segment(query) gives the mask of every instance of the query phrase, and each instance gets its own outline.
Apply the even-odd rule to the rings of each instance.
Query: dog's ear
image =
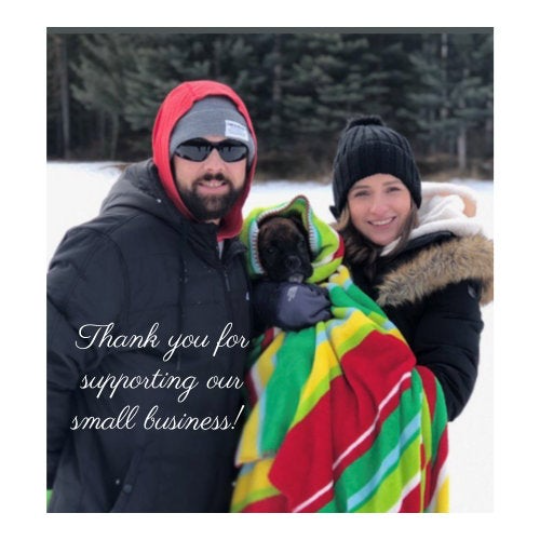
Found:
[[[289,219],[294,222],[298,229],[305,233],[306,233],[306,231],[300,215],[296,213],[293,213],[286,216]]]
[[[262,220],[259,224],[259,239],[260,239],[265,236],[273,219],[274,219],[279,216],[269,216]]]
[[[309,236],[308,232],[305,227],[300,215],[297,213],[292,213],[286,217],[291,220],[297,227],[304,237],[304,238],[312,259],[313,259],[313,254],[311,253],[311,249],[309,241]]]

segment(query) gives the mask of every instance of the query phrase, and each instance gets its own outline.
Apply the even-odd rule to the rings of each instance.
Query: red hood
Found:
[[[194,81],[180,84],[169,93],[162,104],[155,119],[152,138],[153,160],[157,167],[161,181],[166,192],[180,212],[189,219],[194,220],[194,218],[184,204],[178,193],[171,167],[171,163],[169,155],[169,145],[171,134],[178,120],[186,114],[198,100],[211,96],[221,96],[231,99],[245,119],[254,141],[255,147],[257,149],[256,137],[249,114],[242,100],[229,86],[213,81]],[[239,234],[243,223],[242,212],[243,205],[249,193],[255,171],[257,151],[247,174],[245,189],[241,196],[229,213],[221,221],[218,233],[218,240],[234,237]]]

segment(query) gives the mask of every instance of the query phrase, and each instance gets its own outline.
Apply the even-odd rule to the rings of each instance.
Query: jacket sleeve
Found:
[[[463,281],[456,284],[452,284],[433,294],[426,301],[426,307],[420,318],[411,346],[416,355],[418,364],[426,366],[434,373],[441,385],[445,396],[449,420],[455,419],[461,412],[472,394],[478,371],[480,335],[484,326],[480,310],[477,283],[470,281]]]
[[[81,326],[91,324],[107,324],[119,321],[123,303],[125,282],[121,256],[117,247],[107,236],[89,228],[77,228],[68,232],[56,252],[51,262],[47,278],[47,488],[52,487],[61,454],[69,432],[72,418],[72,402],[74,390],[78,388],[82,375],[97,366],[107,353],[107,347],[88,346],[91,340],[80,339],[79,331]]]

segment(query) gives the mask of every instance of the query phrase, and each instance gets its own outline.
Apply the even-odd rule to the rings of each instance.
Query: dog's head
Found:
[[[288,217],[273,216],[266,219],[259,225],[258,248],[261,264],[268,278],[273,281],[303,282],[312,275],[313,269],[311,264],[312,258],[309,246],[309,240],[304,227],[300,219],[293,215]]]

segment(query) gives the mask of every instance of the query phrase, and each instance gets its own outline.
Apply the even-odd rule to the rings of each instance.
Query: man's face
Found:
[[[216,149],[212,149],[207,158],[199,162],[182,158],[175,154],[173,158],[173,166],[176,184],[183,202],[197,220],[218,223],[230,210],[243,192],[246,180],[247,158],[233,162],[225,162]],[[202,137],[210,142],[217,143],[223,141],[225,137],[215,136]]]

